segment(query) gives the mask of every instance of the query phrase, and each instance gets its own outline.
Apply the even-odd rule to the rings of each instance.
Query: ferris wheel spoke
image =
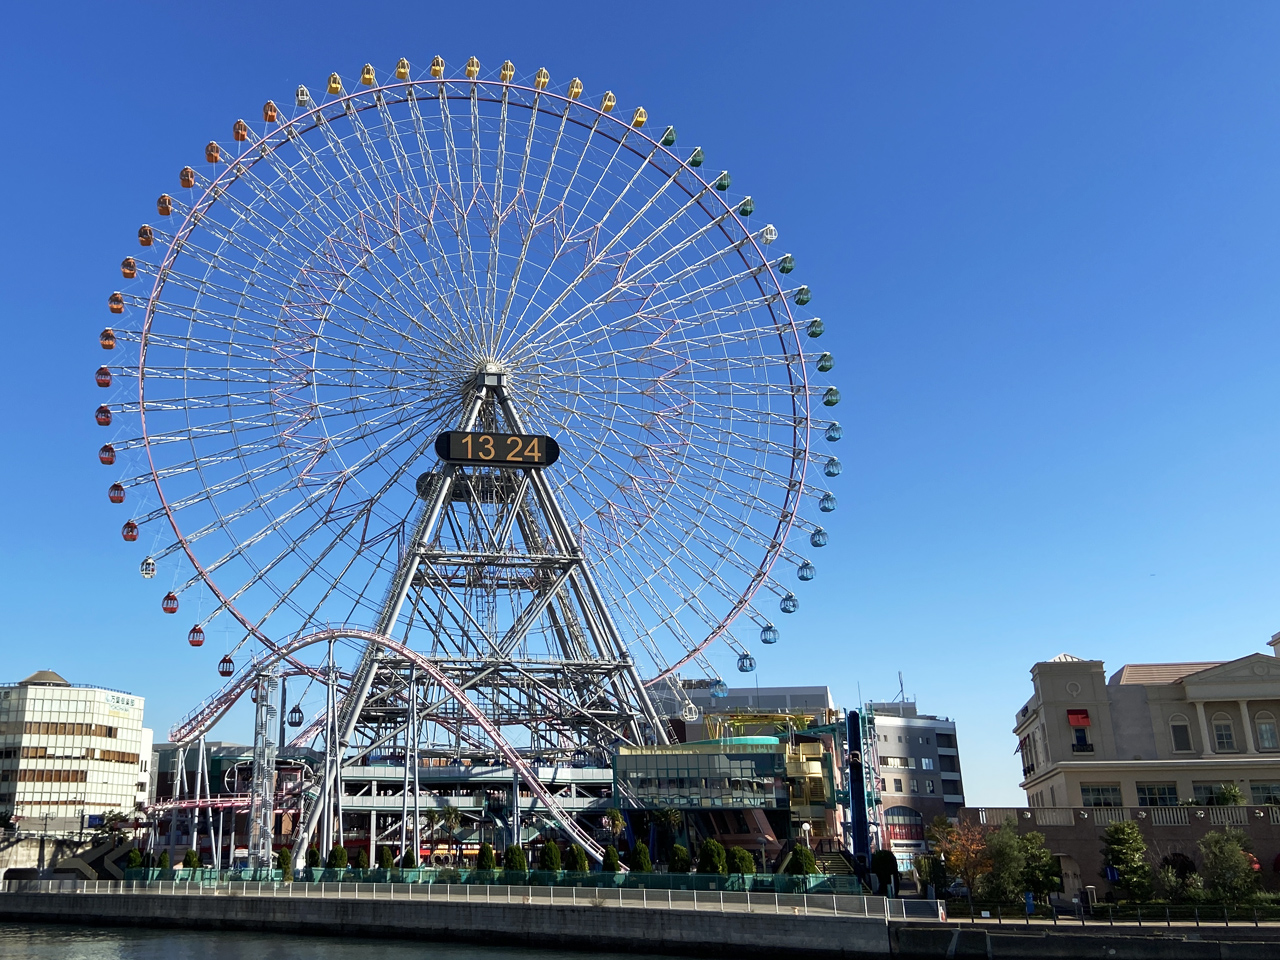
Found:
[[[464,307],[479,307],[478,303],[472,304],[471,293],[479,289],[471,254],[472,248],[468,226],[468,203],[464,192],[465,188],[459,166],[455,130],[444,83],[440,83],[438,101],[441,119],[441,131],[443,136],[445,164],[449,177],[448,197],[454,211],[453,227],[459,250],[458,259],[464,285],[456,291],[463,301]]]

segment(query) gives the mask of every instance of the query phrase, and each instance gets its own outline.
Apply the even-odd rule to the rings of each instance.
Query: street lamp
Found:
[[[812,824],[807,821],[801,824],[801,831],[805,846],[811,848],[810,837],[812,830]]]

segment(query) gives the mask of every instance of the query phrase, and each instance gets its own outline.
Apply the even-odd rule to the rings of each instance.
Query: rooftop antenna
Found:
[[[899,693],[895,699],[895,701],[903,705],[900,708],[900,716],[905,716],[905,696],[904,683],[902,671],[898,671],[899,687]]]

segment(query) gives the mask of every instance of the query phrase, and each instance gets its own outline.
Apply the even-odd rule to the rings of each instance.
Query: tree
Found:
[[[310,868],[320,867],[321,861],[320,851],[313,843],[306,852],[306,865]]]
[[[970,900],[979,880],[991,869],[991,861],[986,845],[986,832],[981,825],[974,823],[965,823],[937,836],[935,847],[941,857],[945,859],[946,867],[949,872],[961,879],[969,893]]]
[[[345,869],[348,864],[348,854],[346,848],[339,845],[335,844],[328,856],[326,864],[327,869]]]
[[[1104,842],[1103,855],[1105,865],[1113,867],[1119,876],[1112,884],[1123,898],[1133,900],[1148,900],[1152,892],[1151,869],[1147,859],[1146,842],[1137,824],[1132,821],[1117,821],[1108,825],[1103,835]]]
[[[289,883],[293,882],[294,877],[291,850],[286,846],[282,846],[277,856],[277,867],[281,870],[283,882]]]
[[[617,839],[625,831],[626,823],[624,816],[618,808],[609,808],[605,814],[608,828],[615,839],[615,846]]]
[[[590,869],[588,858],[584,848],[577,844],[571,844],[566,853],[564,869],[571,872],[588,872]]]
[[[996,830],[987,833],[986,842],[991,868],[984,878],[981,887],[984,899],[1013,904],[1021,900],[1025,889],[1025,875],[1026,861],[1023,847],[1019,839],[1015,823],[1007,818]]]
[[[895,890],[899,889],[900,879],[897,859],[891,850],[881,850],[873,851],[870,859],[869,868],[879,881],[879,895],[888,896],[891,888]]]
[[[620,870],[620,864],[616,847],[611,844],[606,846],[601,869],[603,873],[617,874]]]
[[[726,849],[717,841],[713,839],[708,839],[703,841],[699,852],[697,872],[701,874],[712,874],[727,875]]]
[[[503,871],[526,872],[528,868],[527,861],[524,851],[519,845],[511,844],[505,849],[503,860]]]
[[[370,865],[369,857],[369,853],[366,848],[362,847],[357,851],[355,867],[360,870],[368,870]]]
[[[380,869],[389,870],[394,867],[394,856],[390,847],[383,845],[378,852],[378,863]]]
[[[672,846],[669,862],[669,871],[673,873],[685,873],[689,872],[692,866],[691,858],[688,849],[679,843]]]
[[[408,849],[401,858],[401,869],[417,869],[417,856],[415,850]]]
[[[126,862],[126,869],[139,869],[143,867],[144,859],[141,851],[136,847],[128,851]]]
[[[1058,859],[1046,846],[1044,835],[1036,831],[1029,831],[1020,838],[1025,863],[1023,881],[1025,890],[1030,891],[1036,899],[1044,899],[1061,888],[1061,868]]]
[[[433,808],[427,810],[423,815],[423,820],[427,823],[429,840],[434,849],[434,844],[436,829],[440,821],[440,812]]]
[[[683,823],[683,812],[677,809],[669,807],[664,807],[651,812],[652,821],[657,825],[659,833],[659,849],[665,859],[670,859],[672,847],[678,839]]]
[[[744,848],[735,846],[727,849],[727,869],[730,874],[750,875],[756,873],[756,863],[752,854]]]
[[[186,852],[183,861],[183,868],[194,869],[200,867],[200,859],[198,851],[194,848],[189,848]]]
[[[642,842],[637,842],[630,852],[628,858],[628,866],[634,871],[642,873],[648,873],[652,872],[652,864],[647,845]]]
[[[167,850],[161,852],[157,865],[157,869],[164,871],[170,869],[170,858]]]
[[[1248,851],[1248,840],[1243,831],[1228,827],[1221,831],[1210,831],[1203,836],[1198,844],[1203,860],[1203,876],[1205,892],[1211,897],[1226,903],[1238,903],[1249,899],[1257,893],[1258,873],[1255,869],[1256,860]]]
[[[1203,898],[1204,890],[1202,878],[1197,873],[1195,862],[1185,854],[1174,851],[1162,858],[1154,877],[1154,883],[1157,895],[1178,903],[1199,901]]]
[[[448,832],[452,844],[456,844],[457,841],[456,832],[461,823],[461,814],[459,810],[451,805],[445,805],[441,811],[441,821]]]
[[[480,847],[477,858],[476,870],[481,871],[495,871],[497,868],[496,860],[492,846],[487,842],[483,842]]]
[[[539,858],[539,870],[557,872],[561,870],[562,860],[559,848],[555,842],[548,840],[544,842]]]

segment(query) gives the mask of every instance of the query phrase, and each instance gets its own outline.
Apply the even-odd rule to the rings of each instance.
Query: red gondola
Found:
[[[220,162],[220,147],[215,141],[210,141],[206,148],[206,158],[207,162],[215,164]]]
[[[193,647],[200,647],[204,642],[204,630],[198,625],[193,626],[188,635],[188,643]]]
[[[219,661],[218,668],[218,673],[224,677],[229,677],[233,674],[235,669],[234,662],[230,656],[226,655]]]
[[[179,605],[178,597],[174,593],[170,592],[165,595],[162,601],[162,609],[165,614],[174,614],[178,611]]]
[[[122,526],[122,538],[127,542],[135,542],[138,538],[138,526],[134,521],[129,520]]]
[[[110,465],[114,464],[116,458],[116,454],[113,446],[109,443],[103,445],[100,449],[98,454],[100,462],[105,465]]]
[[[300,727],[305,719],[299,705],[295,704],[289,712],[287,718],[288,726],[295,727]]]
[[[148,247],[152,245],[154,240],[154,234],[151,226],[145,224],[139,228],[138,237],[140,245],[144,247]]]
[[[195,186],[196,173],[190,166],[185,166],[180,172],[180,182],[182,187],[189,189]]]
[[[95,376],[95,381],[99,387],[104,388],[110,387],[112,382],[112,375],[108,367],[104,365],[97,370]]]
[[[98,425],[103,426],[109,426],[112,421],[112,413],[109,407],[105,404],[99,406],[95,413],[95,419]]]
[[[108,302],[110,312],[114,314],[123,314],[125,303],[122,293],[115,292],[110,295]]]
[[[159,215],[164,216],[171,216],[173,209],[173,198],[167,194],[162,194],[157,200],[157,210]]]
[[[116,343],[116,338],[113,329],[108,327],[103,330],[100,335],[100,344],[104,350],[114,350]]]
[[[249,128],[247,123],[242,119],[238,119],[233,126],[233,139],[238,142],[242,142],[247,141],[249,133]]]
[[[125,489],[120,483],[113,483],[109,489],[108,496],[111,503],[118,504],[124,502],[126,495]]]
[[[137,268],[135,259],[131,257],[125,257],[121,264],[122,276],[127,279],[132,279],[136,277],[137,272]]]

